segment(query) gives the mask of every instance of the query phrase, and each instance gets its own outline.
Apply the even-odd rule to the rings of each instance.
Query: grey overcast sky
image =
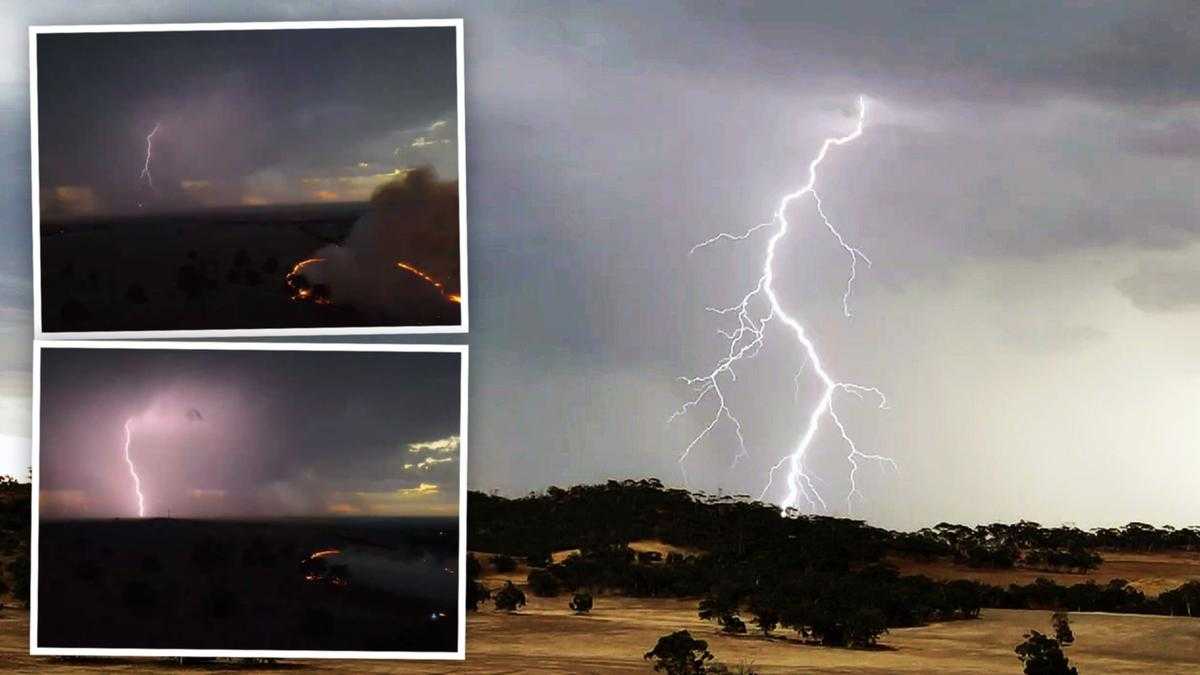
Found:
[[[0,416],[14,471],[25,465],[29,315],[28,157],[24,28],[29,23],[464,17],[472,344],[470,487],[516,494],[546,486],[650,475],[681,484],[677,456],[705,419],[702,414],[664,423],[689,392],[674,378],[698,373],[720,353],[719,321],[703,307],[735,303],[761,266],[762,238],[688,254],[694,242],[766,220],[780,195],[797,185],[821,138],[847,130],[860,92],[871,98],[864,137],[830,154],[819,184],[827,211],[875,264],[860,271],[851,321],[839,313],[845,258],[803,208],[795,211],[796,236],[781,248],[777,288],[788,307],[804,320],[833,373],[887,391],[890,410],[844,403],[842,414],[865,447],[895,457],[900,472],[864,467],[855,515],[886,526],[1027,519],[1090,526],[1138,520],[1186,526],[1200,521],[1200,192],[1200,6],[1190,2],[1079,2],[1056,3],[953,2],[587,3],[151,2],[92,5],[44,2],[5,12],[2,139],[4,398]],[[686,467],[693,488],[756,494],[801,427],[806,390],[797,404],[790,376],[800,363],[778,331],[740,378],[732,402],[742,416],[751,457],[730,469],[734,440],[725,432],[693,450]],[[835,513],[844,513],[846,467],[838,440],[822,432],[811,457]]]

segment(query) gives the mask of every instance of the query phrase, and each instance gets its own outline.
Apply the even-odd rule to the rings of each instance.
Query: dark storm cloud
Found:
[[[1126,459],[1128,446],[1156,450],[1133,426],[1123,427],[1079,391],[1082,376],[1121,407],[1170,414],[1179,396],[1147,403],[1144,389],[1126,386],[1130,327],[1104,312],[1114,278],[1083,276],[1085,270],[1121,276],[1136,268],[1141,248],[1180,248],[1197,237],[1194,167],[1159,140],[1177,119],[1188,125],[1200,75],[1184,35],[1194,35],[1194,15],[1187,4],[1082,2],[528,3],[178,3],[158,0],[117,5],[39,4],[32,23],[465,17],[472,314],[472,488],[518,494],[550,485],[652,474],[678,485],[677,455],[688,432],[663,423],[686,393],[672,379],[706,364],[719,349],[705,304],[736,301],[735,292],[753,283],[759,247],[722,248],[688,258],[687,249],[710,234],[762,222],[780,193],[793,185],[823,134],[845,130],[854,96],[863,91],[875,99],[864,138],[832,155],[822,184],[830,212],[876,264],[860,271],[855,320],[845,322],[838,303],[846,259],[826,239],[801,235],[787,258],[787,299],[806,318],[837,371],[882,386],[895,408],[878,426],[855,426],[900,462],[905,476],[873,486],[865,516],[888,525],[921,526],[936,521],[1034,517],[1092,523],[1129,518],[1129,508],[1184,524],[1187,504],[1166,501],[1186,491],[1195,453]],[[702,487],[758,492],[763,469],[791,440],[796,412],[788,381],[777,404],[759,394],[745,413],[762,412],[751,461],[731,471],[721,441],[697,453],[689,470]],[[1064,498],[1055,477],[1073,472],[1086,457],[1046,448],[1075,448],[1084,445],[1111,458]],[[1000,285],[1029,278],[1003,324],[989,283],[971,274],[999,268]],[[357,115],[351,102],[319,101],[297,123]],[[788,348],[779,342],[759,359],[764,367],[788,370]],[[1188,361],[1164,349],[1161,372],[1185,372]],[[1054,262],[1081,251],[1096,255],[1077,269]],[[1098,370],[1069,368],[1080,353],[1106,365]],[[23,152],[13,149],[9,174],[26,171]],[[14,34],[14,63],[23,60],[23,24]],[[140,151],[141,126],[125,133]],[[1135,486],[1170,485],[1151,496]],[[837,456],[839,445],[825,439],[822,450]],[[1051,302],[1065,288],[1081,296]],[[1182,431],[1176,448],[1196,446]]]
[[[458,354],[53,349],[42,352],[42,486],[50,495],[81,492],[87,496],[87,515],[125,514],[130,487],[122,453],[123,423],[133,418],[131,452],[141,473],[148,502],[156,513],[170,509],[179,514],[224,515],[287,515],[359,512],[369,514],[457,503],[457,446],[436,456],[452,460],[423,467],[404,467],[425,455],[411,452],[409,446],[458,436],[459,379]]]
[[[1086,91],[1121,101],[1175,102],[1195,99],[1200,93],[1200,74],[1195,66],[1200,60],[1200,4],[1190,0],[1163,0],[1156,2],[1133,3],[1123,8],[1123,15],[1113,24],[1095,32],[1072,51],[1043,63],[1040,73],[1052,82],[1075,85]]]
[[[365,162],[390,156],[389,138],[399,130],[429,125],[454,113],[456,92],[454,31],[449,28],[352,29],[79,34],[48,34],[38,37],[40,178],[42,190],[53,199],[56,189],[65,186],[88,192],[88,211],[120,211],[149,198],[138,179],[145,156],[146,137],[157,123],[152,164],[159,208],[182,208],[190,199],[234,203],[244,198],[271,201],[311,201],[314,197],[297,189],[302,178],[336,178]],[[363,147],[376,147],[375,157],[363,157]],[[263,185],[278,188],[263,194]]]

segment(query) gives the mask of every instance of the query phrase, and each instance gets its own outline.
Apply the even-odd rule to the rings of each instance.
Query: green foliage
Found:
[[[668,675],[701,675],[707,672],[706,663],[714,658],[708,650],[707,641],[694,639],[687,630],[681,630],[659,638],[654,648],[645,654],[643,658],[654,662],[654,671],[664,672]]]
[[[1078,675],[1077,669],[1069,665],[1069,661],[1063,652],[1058,641],[1034,630],[1025,635],[1025,641],[1015,647],[1015,652],[1024,666],[1023,672],[1027,675]]]

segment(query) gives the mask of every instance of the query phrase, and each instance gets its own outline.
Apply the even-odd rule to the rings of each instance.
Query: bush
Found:
[[[495,594],[494,599],[495,608],[502,611],[513,612],[517,611],[522,607],[526,605],[526,595],[509,580],[502,589]]]
[[[707,641],[694,639],[687,630],[682,630],[659,638],[654,648],[643,656],[644,660],[653,660],[655,672],[664,672],[668,675],[701,675],[707,672],[706,662],[712,660],[713,656],[708,650]]]
[[[586,592],[576,592],[573,596],[568,606],[577,614],[581,614],[589,612],[593,606],[593,598],[591,594]]]
[[[556,597],[561,591],[561,582],[555,575],[550,572],[542,570],[534,570],[528,573],[527,579],[530,590],[535,596],[542,597]]]

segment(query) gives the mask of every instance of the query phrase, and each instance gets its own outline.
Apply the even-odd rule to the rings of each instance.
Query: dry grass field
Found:
[[[1125,579],[1149,596],[1154,596],[1177,587],[1190,580],[1200,579],[1200,553],[1170,552],[1146,554],[1100,551],[1104,561],[1098,569],[1088,574],[1058,573],[1019,568],[1011,569],[975,569],[942,561],[924,562],[893,558],[889,561],[898,567],[903,575],[921,574],[937,579],[968,578],[992,585],[1030,584],[1040,576],[1064,585],[1093,581],[1103,584],[1113,579]]]
[[[760,673],[1021,673],[1013,648],[1028,629],[1050,630],[1049,611],[984,610],[980,619],[894,630],[884,636],[878,649],[866,651],[800,645],[781,631],[773,640],[754,635],[732,637],[718,633],[714,624],[697,619],[695,600],[639,599],[599,596],[590,615],[575,616],[567,607],[567,597],[546,599],[529,596],[529,604],[518,613],[508,614],[485,608],[468,618],[468,659],[464,662],[283,661],[267,667],[222,663],[195,664],[186,669],[210,672],[263,672],[282,671],[380,673],[648,673],[651,667],[641,657],[661,635],[683,628],[708,641],[715,659],[732,667],[747,666]],[[1073,613],[1071,619],[1077,642],[1066,651],[1081,673],[1194,673],[1200,671],[1200,619],[1150,616]],[[0,668],[50,672],[179,672],[182,665],[167,661],[96,659],[70,661],[30,657],[27,653],[28,613],[10,609],[0,611]],[[1120,577],[1135,580],[1148,590],[1174,586],[1187,579],[1200,577],[1200,562],[1194,556],[1169,555],[1155,556],[1111,556],[1102,569],[1092,575],[1058,575],[1063,582]],[[1024,580],[1025,572],[990,573],[944,565],[904,569],[944,577],[970,576],[997,584]],[[489,575],[485,581],[494,588],[507,578],[523,580],[524,567],[509,575]],[[640,548],[656,550],[650,541]]]
[[[401,673],[645,673],[651,670],[641,656],[662,634],[683,628],[708,641],[716,659],[732,666],[746,665],[761,673],[1020,673],[1020,665],[1012,650],[1029,628],[1048,629],[1049,612],[985,610],[980,620],[936,624],[919,628],[894,630],[883,638],[881,649],[866,651],[802,646],[781,637],[771,640],[755,636],[728,637],[716,633],[714,625],[696,619],[695,602],[599,597],[591,615],[573,616],[562,599],[530,598],[530,604],[518,614],[509,615],[486,609],[468,618],[468,657],[465,663],[338,661],[279,662],[266,670],[234,664],[203,664],[187,669],[208,672],[265,672],[298,669],[314,672]],[[1193,673],[1200,669],[1200,619],[1098,614],[1071,614],[1076,641],[1067,654],[1083,673]],[[49,672],[179,672],[180,664],[166,661],[100,659],[66,661],[27,656],[28,613],[9,610],[0,615],[0,668]]]
[[[771,640],[758,635],[730,636],[720,634],[713,623],[698,620],[695,600],[647,599],[599,596],[591,614],[575,615],[567,608],[567,597],[539,598],[528,594],[529,605],[512,615],[486,608],[468,615],[468,656],[465,662],[397,662],[393,661],[289,660],[262,666],[227,661],[183,664],[168,660],[104,659],[59,659],[28,656],[28,612],[11,608],[0,610],[0,670],[52,672],[269,672],[292,671],[350,673],[649,673],[650,665],[641,658],[661,635],[684,628],[708,642],[716,660],[733,668],[748,667],[759,673],[1021,673],[1021,667],[1012,649],[1029,629],[1050,630],[1049,611],[984,610],[980,619],[893,630],[882,638],[880,648],[867,651],[812,646],[796,643],[793,635],[779,630]],[[1099,673],[1200,673],[1200,619],[1074,612],[1070,617],[1077,641],[1066,652],[1084,675]],[[1200,555],[1175,553],[1147,555],[1109,553],[1102,567],[1090,575],[1040,573],[1026,570],[975,570],[946,563],[895,561],[906,574],[920,573],[939,578],[974,578],[992,584],[1026,583],[1045,575],[1064,583],[1125,578],[1151,594],[1200,577]],[[514,572],[502,575],[488,569],[484,581],[494,589],[508,579],[522,585],[528,569],[521,563]],[[673,548],[648,540],[631,544],[635,550],[670,552]]]

